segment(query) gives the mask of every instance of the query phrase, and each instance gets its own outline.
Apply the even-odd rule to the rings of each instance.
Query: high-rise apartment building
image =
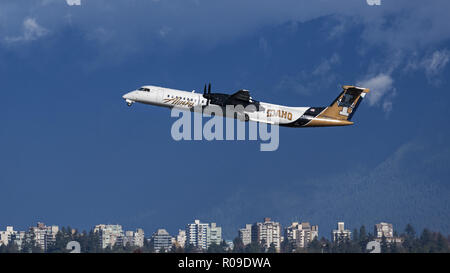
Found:
[[[252,233],[252,225],[250,224],[246,224],[245,228],[239,229],[239,237],[241,240],[244,246],[245,246],[251,243],[252,236],[251,231]]]
[[[151,240],[151,244],[152,244],[155,251],[155,252],[159,252],[158,253],[162,251],[166,252],[171,250],[172,246],[172,238],[168,232],[164,229],[159,229],[152,235]]]
[[[220,245],[222,242],[222,228],[217,226],[216,223],[211,223],[211,225],[209,229],[209,236],[208,246],[212,244],[215,244]]]
[[[177,236],[176,237],[175,244],[179,247],[183,248],[185,247],[186,239],[186,231],[180,229]]]
[[[316,225],[311,226],[308,222],[299,223],[294,221],[290,226],[285,229],[285,237],[289,244],[292,251],[298,248],[305,248],[314,238],[318,237],[318,226]]]
[[[56,235],[59,231],[59,227],[55,225],[51,226],[46,226],[44,223],[38,222],[36,226],[32,227],[29,228],[29,234],[33,236],[37,246],[41,248],[44,252],[47,251],[47,250],[50,245],[56,241]]]
[[[201,223],[200,220],[195,220],[194,223],[188,224],[186,227],[186,243],[184,244],[189,244],[195,247],[200,247],[198,248],[206,249],[213,243],[220,244],[222,240],[222,232],[221,227],[217,227],[216,223],[211,223],[211,227],[208,223]]]
[[[337,242],[338,243],[346,241],[351,239],[351,231],[346,229],[345,230],[344,222],[338,222],[338,226],[337,230],[333,230],[332,233],[332,238],[333,242]]]
[[[281,241],[281,226],[279,222],[275,222],[268,218],[264,218],[264,222],[259,222],[252,225],[252,240],[261,244],[267,249],[273,244],[278,252],[280,251]]]
[[[101,225],[96,225],[94,229],[94,232],[98,233],[100,237],[100,244],[102,248],[113,247],[117,245],[123,246],[124,234],[121,225],[111,225],[99,224]]]
[[[382,222],[378,224],[375,224],[374,229],[375,240],[381,242],[384,236],[387,242],[392,243],[390,242],[401,243],[402,239],[394,236],[394,232],[393,225],[389,223]]]
[[[126,246],[128,245],[134,247],[143,247],[144,245],[144,233],[143,229],[140,229],[140,228],[135,231],[126,231],[123,240],[123,245]]]

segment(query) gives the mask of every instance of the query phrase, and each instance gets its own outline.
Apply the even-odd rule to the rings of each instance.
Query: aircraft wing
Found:
[[[263,111],[265,110],[260,104],[258,101],[254,101],[250,96],[250,92],[247,90],[240,90],[235,93],[229,96],[227,100],[226,101],[226,105],[242,105],[245,107],[250,104],[255,106],[257,111]],[[247,111],[253,112],[254,110],[250,108],[251,109],[247,109]]]
[[[248,90],[240,90],[235,93],[229,96],[228,101],[236,101],[251,102],[250,94]]]

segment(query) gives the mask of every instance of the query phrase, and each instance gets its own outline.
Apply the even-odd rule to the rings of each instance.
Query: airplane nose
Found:
[[[122,98],[126,100],[127,99],[131,99],[131,97],[130,93],[127,93],[123,95]]]

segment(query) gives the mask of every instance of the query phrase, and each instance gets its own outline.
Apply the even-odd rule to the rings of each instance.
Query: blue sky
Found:
[[[0,205],[2,209],[0,228],[12,224],[22,229],[38,221],[87,229],[98,223],[120,223],[129,229],[143,227],[148,235],[161,226],[173,233],[198,216],[203,221],[214,221],[223,226],[226,237],[232,239],[240,227],[268,216],[286,225],[293,219],[319,224],[320,235],[327,237],[337,221],[343,220],[352,228],[384,221],[392,222],[401,231],[407,223],[450,233],[449,173],[450,153],[448,142],[449,132],[450,21],[446,13],[450,7],[449,1],[383,1],[381,6],[368,6],[365,1],[177,1],[131,1],[81,0],[81,6],[68,6],[64,0],[37,1],[3,1],[0,5],[0,88],[3,100],[0,109]],[[354,117],[355,125],[350,127],[302,129],[280,128],[280,148],[275,152],[260,152],[258,141],[173,141],[169,131],[174,120],[167,109],[138,105],[128,108],[120,96],[144,83],[188,90],[201,90],[205,82],[212,82],[214,90],[231,93],[241,88],[249,89],[253,97],[259,100],[294,106],[327,106],[337,95],[343,84],[359,84],[373,89]]]

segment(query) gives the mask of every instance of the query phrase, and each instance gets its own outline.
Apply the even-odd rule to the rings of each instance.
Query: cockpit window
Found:
[[[140,91],[144,91],[149,92],[150,90],[151,89],[147,88],[142,87],[138,89]]]

